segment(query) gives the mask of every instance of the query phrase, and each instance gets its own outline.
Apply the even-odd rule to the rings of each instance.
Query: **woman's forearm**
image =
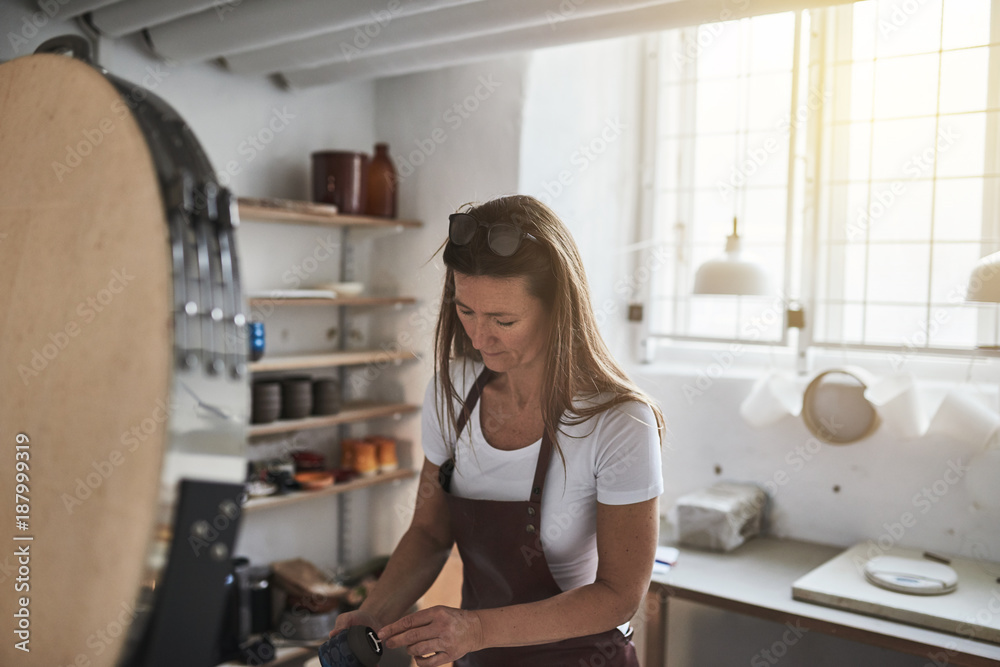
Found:
[[[482,642],[485,647],[521,646],[547,643],[607,631],[630,620],[639,606],[642,596],[635,600],[635,595],[617,591],[605,582],[597,582],[564,592],[550,598],[536,602],[478,611],[482,628]]]
[[[373,615],[384,624],[394,622],[409,611],[412,606],[432,585],[442,569],[451,551],[451,544],[446,546],[418,528],[411,526],[400,541],[377,584],[360,609]]]

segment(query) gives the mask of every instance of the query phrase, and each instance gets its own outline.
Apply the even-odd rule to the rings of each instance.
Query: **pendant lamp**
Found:
[[[696,273],[693,293],[697,295],[756,295],[765,296],[774,294],[769,274],[764,267],[742,251],[740,238],[737,232],[737,217],[733,218],[733,233],[727,238],[724,256],[706,262],[700,266]]]
[[[1000,251],[981,258],[972,271],[969,281],[966,297],[967,301],[977,302],[1000,303]]]

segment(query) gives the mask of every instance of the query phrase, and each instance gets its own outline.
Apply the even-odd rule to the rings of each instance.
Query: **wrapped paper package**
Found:
[[[723,482],[702,490],[685,495],[678,499],[676,507],[678,541],[684,545],[716,551],[730,551],[754,536],[760,533],[767,496],[764,490],[752,484],[727,483]]]

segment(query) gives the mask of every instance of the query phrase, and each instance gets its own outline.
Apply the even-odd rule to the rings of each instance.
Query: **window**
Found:
[[[785,305],[792,297],[805,303],[808,326],[799,345],[846,346],[891,350],[945,352],[998,344],[997,306],[963,302],[968,274],[978,258],[999,249],[1000,161],[997,114],[1000,109],[1000,67],[990,33],[992,8],[990,0],[871,1],[828,8],[756,17],[664,32],[657,39],[659,87],[656,97],[656,176],[652,207],[654,240],[677,260],[661,267],[651,292],[649,332],[652,339],[740,340],[790,345],[783,318]],[[774,297],[692,296],[693,277],[700,264],[721,254],[735,215],[744,246],[770,271],[778,289]]]
[[[654,242],[669,250],[674,260],[659,275],[652,296],[652,332],[676,338],[782,341],[784,308],[780,299],[764,297],[692,296],[695,271],[706,261],[721,254],[736,217],[744,249],[770,268],[775,286],[787,289],[786,249],[790,247],[788,210],[789,165],[792,160],[791,108],[798,66],[794,63],[796,16],[790,12],[664,32],[658,41],[659,85],[656,116],[657,120]]]
[[[908,5],[882,0],[825,11],[815,60],[832,94],[824,114],[819,178],[817,283],[813,339],[817,342],[914,349],[968,349],[980,344],[996,344],[995,307],[963,303],[970,270],[996,236],[990,203],[997,194],[996,141],[996,91],[990,91],[990,2],[973,0],[948,0]]]

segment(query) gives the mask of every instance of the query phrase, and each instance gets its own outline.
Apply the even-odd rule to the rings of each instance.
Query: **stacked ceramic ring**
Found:
[[[329,415],[338,413],[341,407],[339,386],[339,381],[331,378],[321,378],[313,381],[312,389],[313,395],[313,414],[318,415]]]
[[[278,418],[282,411],[282,402],[281,383],[274,381],[254,382],[252,390],[252,415],[251,422],[257,424],[272,422]]]
[[[282,419],[301,419],[307,417],[312,413],[313,403],[311,378],[307,376],[291,376],[283,379],[281,383],[282,391]]]

